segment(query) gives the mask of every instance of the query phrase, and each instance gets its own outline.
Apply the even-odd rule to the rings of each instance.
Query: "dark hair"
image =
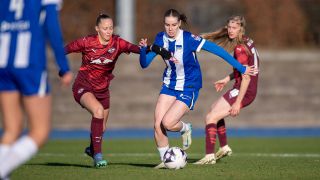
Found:
[[[96,25],[97,27],[100,23],[102,19],[110,19],[108,18],[112,19],[111,18],[109,15],[101,13],[102,14],[99,14],[96,20]]]
[[[177,10],[173,9],[170,9],[166,11],[164,15],[164,19],[166,17],[172,16],[177,18],[179,22],[180,19],[185,25],[188,25],[187,20],[187,18],[185,14],[180,14]]]

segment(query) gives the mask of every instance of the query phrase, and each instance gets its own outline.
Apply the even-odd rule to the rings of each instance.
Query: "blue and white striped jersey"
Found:
[[[58,17],[57,7],[60,7],[61,0],[0,0],[0,69],[7,69],[16,70],[27,69],[39,71],[42,71],[46,69],[46,50],[45,45],[46,37],[48,37],[55,54],[56,60],[62,74],[70,69],[66,59],[63,47],[63,43]]]
[[[163,82],[168,88],[177,90],[181,91],[190,90],[200,89],[202,86],[202,78],[200,66],[196,54],[196,52],[200,51],[202,47],[205,42],[206,41],[199,36],[196,36],[187,31],[179,30],[178,35],[175,39],[168,37],[166,33],[162,32],[158,33],[155,40],[155,44],[159,46],[163,47],[173,53],[175,58],[179,60],[179,63],[174,63],[168,60],[164,60],[167,66],[163,74]]]

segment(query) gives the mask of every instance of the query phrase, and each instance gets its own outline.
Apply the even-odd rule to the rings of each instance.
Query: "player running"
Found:
[[[69,66],[64,53],[62,37],[57,10],[61,4],[61,0],[0,0],[0,86],[0,100],[4,132],[1,138],[0,149],[0,179],[8,179],[11,172],[22,164],[30,159],[46,141],[50,132],[51,110],[51,104],[52,100],[49,87],[48,80],[46,56],[46,37],[50,40],[60,71],[59,72],[63,85],[69,85],[72,80],[72,74],[69,70]],[[27,116],[29,130],[27,134],[20,137],[24,125],[23,120],[23,109]]]
[[[162,162],[164,153],[168,150],[169,146],[167,131],[180,132],[182,136],[184,150],[188,149],[192,143],[191,139],[192,127],[190,123],[185,123],[181,121],[182,117],[190,110],[193,110],[199,91],[202,86],[202,78],[200,66],[195,52],[199,52],[202,49],[217,55],[224,59],[242,73],[249,74],[255,74],[257,70],[251,67],[246,67],[242,65],[220,47],[213,43],[194,35],[189,32],[185,31],[180,28],[182,22],[186,23],[186,16],[173,9],[168,9],[164,15],[164,25],[165,31],[160,33],[156,36],[154,44],[170,51],[176,59],[176,61],[168,61],[168,59],[164,59],[166,66],[163,75],[163,83],[157,103],[155,111],[154,130],[154,136],[161,160]],[[146,54],[145,48],[141,48],[140,62],[142,67],[145,68],[150,64],[156,55],[153,51]],[[146,39],[142,39],[139,44],[142,46],[146,46]],[[154,168],[164,168],[164,164],[163,162]]]
[[[97,17],[95,29],[97,34],[84,37],[76,40],[66,45],[65,50],[67,54],[72,53],[82,53],[82,64],[79,70],[73,86],[73,93],[75,101],[88,111],[92,116],[91,123],[90,146],[85,149],[85,153],[92,157],[94,160],[94,166],[98,168],[107,166],[107,161],[103,159],[101,146],[102,147],[103,134],[106,129],[106,124],[108,119],[110,104],[110,97],[109,86],[111,81],[114,77],[112,73],[113,70],[120,54],[125,53],[140,53],[140,47],[124,40],[118,36],[113,34],[113,22],[112,18],[105,14],[101,14]],[[166,53],[164,51],[160,53]]]
[[[225,94],[212,104],[211,110],[206,117],[206,126],[205,130],[206,134],[206,156],[195,163],[196,164],[215,164],[217,160],[232,154],[232,150],[227,143],[226,130],[224,118],[228,117],[230,115],[234,117],[238,115],[241,109],[247,106],[253,102],[256,96],[257,92],[258,74],[254,76],[251,76],[247,74],[241,74],[236,68],[230,75],[219,81],[215,82],[215,87],[218,92],[222,90],[228,82],[234,79],[235,81],[232,89],[228,90]],[[243,65],[253,66],[258,68],[259,62],[259,58],[257,50],[255,48],[253,40],[245,36],[245,21],[244,17],[239,16],[235,16],[228,19],[227,26],[217,31],[203,35],[203,38],[217,42],[223,47],[230,51],[234,51],[234,57]],[[220,141],[220,147],[216,154],[215,153],[216,136],[218,133],[219,143]]]

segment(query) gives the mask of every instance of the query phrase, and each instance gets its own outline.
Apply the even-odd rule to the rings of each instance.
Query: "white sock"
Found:
[[[159,152],[161,161],[163,161],[163,157],[165,153],[169,148],[169,145],[168,145],[164,147],[159,147],[157,148]]]
[[[11,146],[6,144],[0,144],[0,163],[2,160],[2,158],[4,158],[6,154],[9,150]]]
[[[28,136],[23,136],[14,143],[5,157],[1,160],[0,165],[0,174],[1,178],[4,178],[9,176],[12,171],[28,160],[37,152],[38,148],[36,144],[32,138]]]
[[[183,133],[189,130],[190,129],[188,125],[182,121],[181,120],[182,124],[182,127],[180,131],[182,133]]]

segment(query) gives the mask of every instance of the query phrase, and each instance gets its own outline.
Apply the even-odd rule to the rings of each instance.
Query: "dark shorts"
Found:
[[[93,90],[90,86],[80,82],[75,82],[73,85],[72,92],[73,90],[73,94],[75,101],[83,107],[80,102],[82,95],[88,92],[92,93],[96,98],[102,105],[104,109],[109,109],[110,107],[110,93],[108,88],[102,91],[97,92],[93,91]]]
[[[225,100],[229,103],[230,106],[232,106],[236,100],[237,97],[239,93],[239,90],[235,88],[228,90],[223,96]],[[246,93],[241,103],[241,108],[243,108],[247,106],[253,102],[255,98],[256,97],[248,93]]]

